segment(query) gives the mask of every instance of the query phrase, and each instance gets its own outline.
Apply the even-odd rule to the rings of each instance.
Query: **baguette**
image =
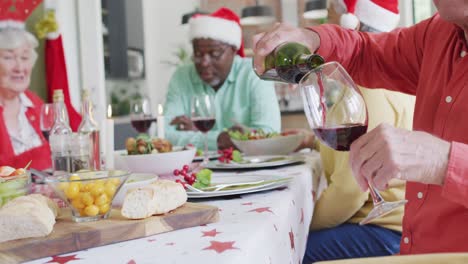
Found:
[[[0,243],[11,240],[33,237],[41,237],[46,236],[51,233],[54,225],[57,211],[57,207],[53,201],[39,194],[35,194],[16,198],[10,201],[0,209]]]
[[[121,212],[124,217],[131,219],[140,219],[149,217],[156,214],[163,214],[182,206],[187,200],[187,195],[181,184],[168,180],[159,180],[145,187],[129,190],[124,199]]]

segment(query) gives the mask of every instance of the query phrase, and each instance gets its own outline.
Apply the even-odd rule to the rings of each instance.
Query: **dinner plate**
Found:
[[[265,181],[265,184],[261,184],[253,186],[246,185],[243,187],[238,187],[235,189],[231,189],[215,191],[211,191],[199,192],[187,190],[188,198],[196,199],[234,195],[251,193],[263,191],[270,190],[282,187],[287,186],[292,179],[292,178],[283,176],[275,175],[240,175],[232,175],[216,176],[212,178],[212,185],[240,183],[252,182]]]
[[[218,151],[208,151],[208,157],[210,160],[217,159],[217,158],[220,157],[220,154],[216,152]],[[200,156],[195,156],[195,159],[194,157],[193,162],[199,162],[203,161],[204,157],[204,155]]]
[[[275,155],[264,155],[260,156],[243,156],[244,161],[253,161],[255,162],[239,163],[233,163],[235,162],[227,163],[222,163],[217,160],[209,162],[205,167],[209,169],[218,170],[224,170],[247,169],[253,169],[273,167],[294,164],[303,161],[303,157],[299,156]]]

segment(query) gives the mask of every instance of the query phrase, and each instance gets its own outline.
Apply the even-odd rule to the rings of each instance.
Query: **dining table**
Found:
[[[207,264],[262,263],[273,264],[302,263],[302,259],[305,253],[310,221],[312,219],[315,201],[326,187],[326,183],[321,166],[320,156],[317,152],[313,151],[303,154],[304,162],[293,165],[259,170],[218,172],[214,172],[212,177],[222,177],[235,174],[240,178],[245,175],[279,175],[293,178],[287,185],[273,190],[219,197],[196,199],[189,199],[190,202],[201,203],[216,206],[219,211],[219,221],[214,223],[169,232],[88,249],[34,260],[26,263],[36,264],[51,263],[119,263],[130,264],[153,263],[198,263]]]

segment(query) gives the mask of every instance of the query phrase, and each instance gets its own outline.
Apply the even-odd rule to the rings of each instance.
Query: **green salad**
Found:
[[[253,130],[246,132],[241,132],[237,130],[233,131],[229,130],[228,133],[231,138],[236,140],[240,140],[244,141],[249,140],[256,140],[261,139],[272,138],[282,136],[282,134],[277,132],[266,132],[261,129],[257,129],[259,130]]]

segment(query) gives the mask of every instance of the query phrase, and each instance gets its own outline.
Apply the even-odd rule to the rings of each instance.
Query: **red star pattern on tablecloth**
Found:
[[[301,210],[301,215],[300,222],[301,224],[304,223],[304,211],[302,207]]]
[[[243,203],[240,205],[247,205],[245,206],[250,205],[254,204],[251,202],[245,202],[247,203]]]
[[[208,231],[202,231],[203,234],[202,237],[215,237],[216,235],[221,233],[222,232],[217,232],[217,230],[215,229]]]
[[[77,255],[75,253],[74,255],[62,256],[52,256],[52,259],[45,263],[54,263],[65,264],[71,261],[76,260],[80,260],[80,258],[76,258]]]
[[[136,264],[136,263],[133,259],[128,262],[126,263],[129,264]]]
[[[155,242],[157,240],[155,239],[149,239],[146,241],[151,242]]]
[[[316,200],[316,193],[313,189],[312,191],[312,198],[315,203]]]
[[[235,241],[222,242],[218,241],[210,241],[210,244],[212,244],[208,247],[202,249],[205,250],[215,250],[218,254],[222,253],[227,250],[232,249],[239,249],[235,247],[233,247],[233,243],[234,245]]]
[[[270,207],[262,207],[254,209],[253,209],[248,212],[255,212],[259,213],[268,212],[273,213],[270,209]]]
[[[291,228],[291,232],[290,230],[289,235],[291,247],[292,250],[295,250],[294,235],[293,231],[292,230]]]

